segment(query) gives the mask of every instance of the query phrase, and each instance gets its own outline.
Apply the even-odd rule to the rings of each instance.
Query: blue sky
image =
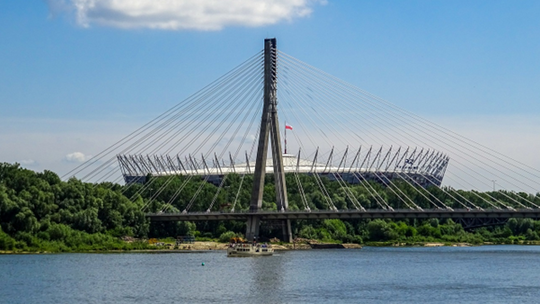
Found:
[[[495,147],[507,154],[518,153],[525,145],[535,152],[540,138],[534,131],[540,130],[540,1],[288,1],[297,5],[287,18],[277,12],[262,23],[255,14],[232,21],[226,18],[229,10],[224,9],[219,18],[210,16],[211,21],[182,14],[186,7],[176,7],[162,17],[174,19],[176,26],[163,28],[159,15],[148,18],[126,18],[123,9],[130,10],[129,5],[110,8],[100,0],[101,9],[92,9],[90,0],[0,1],[0,161],[19,162],[34,170],[50,169],[62,173],[67,172],[77,159],[66,159],[67,155],[77,152],[93,156],[121,137],[195,92],[262,49],[264,37],[278,37],[278,49],[398,105]],[[536,153],[527,151],[517,156],[536,164]],[[526,132],[528,142],[517,145],[511,142]],[[75,4],[85,6],[86,10],[76,11]],[[197,1],[184,1],[190,6]],[[245,1],[232,1],[239,5]]]

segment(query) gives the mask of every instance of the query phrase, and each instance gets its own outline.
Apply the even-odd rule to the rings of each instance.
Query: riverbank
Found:
[[[216,250],[225,250],[228,248],[228,244],[208,241],[204,242],[195,242],[190,244],[181,245],[176,247],[169,247],[159,248],[148,250],[136,250],[133,252],[198,252]],[[277,251],[300,250],[311,250],[314,248],[309,244],[282,243],[280,244],[271,244],[272,248]],[[341,246],[341,248],[348,249],[360,249],[363,247],[358,244],[347,243],[343,244],[336,244]]]
[[[213,241],[195,241],[197,242],[186,244],[181,244],[177,246],[171,243],[163,243],[159,245],[150,245],[151,248],[145,249],[117,250],[91,250],[77,251],[63,252],[66,253],[116,253],[131,252],[160,253],[200,252],[218,250],[227,250],[229,243],[221,243]],[[299,244],[291,243],[281,243],[279,244],[272,244],[273,248],[278,251],[295,250],[311,250],[312,248],[309,244],[303,243]],[[5,251],[0,250],[0,254],[40,254],[57,253],[55,252],[39,251],[35,252],[25,251]],[[352,249],[360,249],[363,247],[358,244],[349,244],[341,244],[343,248]]]
[[[319,248],[328,247],[334,247],[324,245],[338,245],[334,248],[355,249],[360,249],[364,246],[373,247],[441,247],[445,246],[450,247],[459,247],[478,246],[467,243],[454,243],[432,242],[421,242],[411,243],[399,242],[395,243],[381,242],[369,242],[363,245],[351,243],[336,244],[332,243],[318,242],[314,244]],[[192,244],[179,245],[178,248],[168,248],[154,249],[161,251],[194,251],[217,250],[226,250],[229,244],[209,241],[204,242],[195,242]],[[311,250],[315,247],[308,243],[276,243],[271,245],[276,251],[285,250]],[[478,245],[493,245],[492,242]],[[152,250],[144,250],[147,251],[154,251]]]
[[[109,250],[105,249],[87,250],[78,250],[57,252],[45,251],[12,251],[0,250],[0,255],[17,254],[40,254],[63,253],[184,253],[203,252],[215,250],[227,250],[228,243],[221,243],[214,241],[195,241],[197,242],[186,244],[181,244],[177,246],[171,243],[162,243],[159,245],[149,245],[150,248],[142,249]],[[316,242],[317,246],[316,250],[327,247],[323,245],[338,245],[336,246],[328,246],[328,248],[360,249],[364,247],[461,247],[499,245],[540,245],[540,241],[522,241],[511,244],[502,244],[490,242],[475,244],[460,242],[453,243],[449,242],[367,242],[361,245],[360,244],[348,243],[338,244],[332,243]],[[314,250],[313,246],[308,243],[273,243],[272,246],[276,251],[301,250]]]
[[[183,244],[176,246],[172,244],[166,244],[162,246],[156,246],[156,249],[144,250],[136,250],[139,251],[146,251],[144,252],[153,251],[196,251],[219,250],[226,250],[228,247],[228,243],[222,243],[211,241],[198,241],[188,244]],[[307,243],[272,243],[271,246],[276,250],[308,250],[313,249],[311,245]],[[352,249],[359,249],[363,247],[358,244],[346,243],[344,244],[340,244],[343,248]]]
[[[510,244],[499,244],[491,242],[485,242],[478,244],[474,244],[463,242],[367,242],[363,244],[345,243],[335,245],[341,245],[341,248],[350,249],[360,249],[364,247],[465,247],[478,246],[501,245],[540,245],[540,241],[521,241]],[[192,244],[179,245],[177,249],[168,249],[142,250],[145,251],[183,251],[181,252],[191,251],[226,250],[229,244],[209,241],[204,242],[196,242]],[[308,243],[275,243],[271,245],[276,251],[297,250],[311,250],[314,248]],[[316,244],[321,248],[326,244],[330,245],[331,243],[317,242]]]

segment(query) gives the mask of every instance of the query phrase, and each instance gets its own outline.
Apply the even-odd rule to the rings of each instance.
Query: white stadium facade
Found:
[[[449,162],[449,157],[438,151],[415,148],[398,149],[393,152],[391,147],[385,152],[382,147],[377,150],[371,149],[360,158],[360,150],[347,161],[348,148],[341,157],[333,157],[333,150],[325,160],[317,160],[317,151],[312,159],[304,159],[299,156],[288,154],[283,154],[284,170],[286,174],[292,173],[313,175],[317,174],[330,180],[338,180],[347,182],[351,184],[358,184],[368,181],[375,181],[385,185],[390,181],[401,180],[426,188],[433,185],[440,187]],[[202,154],[199,160],[190,155],[184,157],[164,155],[116,155],[124,180],[127,184],[134,183],[144,183],[149,176],[170,176],[175,175],[198,176],[212,184],[219,185],[225,175],[233,173],[241,175],[254,173],[255,167],[255,162],[250,162],[247,157],[243,163],[235,163],[230,156],[228,163],[223,160],[219,161],[217,155],[206,159]],[[273,174],[273,161],[270,157],[266,163],[266,174]]]

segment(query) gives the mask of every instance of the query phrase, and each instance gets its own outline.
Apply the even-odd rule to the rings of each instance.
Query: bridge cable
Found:
[[[444,190],[444,189],[443,188],[443,190]]]

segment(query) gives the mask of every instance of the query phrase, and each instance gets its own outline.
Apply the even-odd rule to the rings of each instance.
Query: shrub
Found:
[[[226,243],[230,241],[230,239],[237,236],[233,231],[227,231],[223,233],[222,233],[219,238],[219,242],[224,243]]]

